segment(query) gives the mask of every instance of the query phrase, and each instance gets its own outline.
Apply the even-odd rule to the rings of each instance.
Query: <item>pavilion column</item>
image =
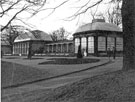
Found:
[[[18,43],[19,49],[18,48],[19,52],[18,54],[20,54],[20,49],[21,51],[20,47],[20,43]]]
[[[19,42],[19,55],[21,52],[21,44]]]
[[[94,36],[94,55],[97,56],[98,56],[98,36]]]
[[[53,50],[55,54],[56,52],[56,45],[54,43],[54,47]]]
[[[63,44],[63,52],[65,56],[65,44]]]
[[[26,49],[28,48],[26,47],[27,45],[25,41],[25,55],[27,53]]]
[[[19,51],[19,44],[17,42],[17,50],[16,52],[18,55]]]
[[[58,44],[56,44],[56,54],[58,51]]]
[[[82,49],[81,45],[82,41],[80,40],[83,38],[79,37],[80,42],[80,46]]]
[[[15,52],[15,43],[13,46],[13,55]]]
[[[49,45],[45,46],[47,47],[47,53],[49,53]]]
[[[116,51],[116,43],[117,45],[116,40],[116,36],[114,39],[114,45]]]
[[[58,53],[60,53],[60,44],[58,44]]]
[[[29,42],[27,42],[27,54],[28,56],[29,48]]]
[[[22,53],[21,54],[25,53],[24,52],[24,43],[22,43]]]
[[[61,54],[63,51],[62,47],[63,47],[61,43]]]
[[[18,42],[18,55],[20,52],[20,44]]]
[[[86,51],[88,57],[88,35],[86,38]]]
[[[20,43],[20,54],[22,54],[22,43]]]
[[[25,54],[27,54],[27,43],[25,41]]]
[[[107,39],[107,35],[105,38],[106,43],[105,47],[106,45],[106,53],[108,49],[107,46],[108,44]]]
[[[22,44],[23,43],[20,43],[21,49],[21,55],[23,51],[23,48],[21,47],[23,47]]]
[[[52,45],[52,54],[54,51],[54,45]]]
[[[48,45],[48,54],[49,52],[49,46],[51,45]]]
[[[49,53],[51,53],[51,49],[52,51],[51,46],[51,45],[49,45]]]
[[[27,53],[27,43],[25,41],[25,56]]]
[[[13,46],[13,53],[14,55],[15,47],[15,43]]]
[[[67,51],[65,52],[70,53],[68,52],[69,50],[68,51],[69,47],[68,42],[66,45],[67,45]]]
[[[16,54],[16,51],[17,47],[15,43],[14,47],[14,51],[13,54]]]
[[[51,53],[51,45],[49,45],[49,53]]]
[[[75,55],[75,48],[76,50],[75,45],[75,37],[73,37],[73,43],[74,49],[73,47],[73,52]]]

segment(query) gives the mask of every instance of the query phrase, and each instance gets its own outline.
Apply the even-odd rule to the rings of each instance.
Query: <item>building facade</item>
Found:
[[[28,55],[30,48],[31,46],[33,53],[36,51],[41,50],[39,49],[44,48],[44,45],[48,43],[52,42],[52,40],[50,36],[46,33],[38,30],[35,30],[30,32],[26,32],[23,34],[21,34],[15,39],[13,47],[13,54],[16,55]]]
[[[73,41],[71,40],[66,40],[64,41],[60,41],[54,42],[47,44],[45,44],[45,52],[46,54],[55,55],[73,55],[74,53],[74,48]]]
[[[13,54],[16,55],[28,55],[30,48],[31,47],[34,54],[38,54],[38,51],[40,55],[40,52],[42,52],[42,54],[49,55],[72,55],[74,53],[73,46],[73,41],[65,40],[66,41],[61,41],[53,42],[51,36],[44,32],[37,30],[31,32],[27,32],[25,33],[20,35],[15,39],[13,47]],[[41,50],[39,49],[43,49],[43,51],[39,51]]]
[[[113,47],[115,48],[117,53],[122,53],[123,51],[123,41],[122,30],[117,26],[113,24],[107,23],[106,24],[105,20],[100,19],[96,19],[91,22],[93,23],[89,23],[78,28],[76,32],[75,32],[73,36],[74,36],[75,53],[76,54],[78,50],[78,46],[80,45],[83,53],[86,53],[86,55],[93,55],[98,56],[105,55],[107,54],[107,50],[109,47],[112,51]]]
[[[37,30],[25,33],[20,35],[15,39],[13,49],[13,54],[17,54],[27,55],[29,51],[30,46],[31,46],[33,51],[36,51],[42,48],[44,49],[43,52],[44,54],[49,55],[76,55],[78,51],[78,47],[80,44],[82,52],[85,56],[92,55],[98,56],[107,55],[107,51],[109,47],[111,50],[115,47],[117,55],[118,54],[122,54],[123,50],[123,41],[122,30],[117,26],[113,24],[107,23],[102,19],[96,19],[91,22],[93,23],[89,23],[79,27],[73,35],[73,40],[57,41],[52,41],[51,36],[41,31]]]

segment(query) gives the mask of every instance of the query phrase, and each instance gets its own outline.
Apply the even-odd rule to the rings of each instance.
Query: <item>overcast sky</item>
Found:
[[[92,19],[90,12],[92,10],[90,10],[86,13],[80,16],[80,18],[78,17],[75,19],[71,21],[66,21],[62,20],[65,19],[70,16],[71,16],[76,12],[77,8],[78,7],[79,7],[87,2],[89,0],[80,0],[81,2],[76,2],[79,1],[79,0],[70,0],[70,1],[63,5],[57,9],[56,10],[54,13],[47,17],[47,15],[52,11],[50,10],[41,12],[32,18],[27,20],[25,19],[26,22],[35,26],[35,29],[38,29],[44,31],[48,33],[52,31],[61,28],[59,27],[63,27],[68,31],[72,33],[75,32],[76,29],[81,25],[86,23],[90,23]],[[65,0],[51,0],[48,2],[52,2],[48,4],[46,4],[46,7],[52,7],[56,6]],[[104,3],[106,2],[103,3],[98,6],[98,12],[105,12],[107,10],[108,6],[108,5]],[[0,18],[0,24],[5,25],[6,23],[7,20],[8,22],[9,17],[3,17],[5,18]],[[90,6],[91,5],[95,2],[99,0],[91,0]],[[26,14],[21,13],[23,14],[19,15],[24,18],[25,18]],[[93,8],[92,11],[94,13],[97,7],[97,6]],[[15,24],[20,24],[19,22],[15,22]],[[11,14],[12,16],[12,12],[11,11],[9,15]]]

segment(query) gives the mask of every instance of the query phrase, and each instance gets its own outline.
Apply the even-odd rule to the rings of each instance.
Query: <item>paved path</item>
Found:
[[[70,75],[57,78],[46,81],[35,83],[30,85],[26,85],[15,89],[11,89],[5,90],[2,91],[3,95],[7,95],[17,93],[19,94],[21,92],[25,92],[23,91],[28,92],[34,90],[43,89],[54,88],[67,84],[74,82],[78,80],[80,80],[84,78],[90,77],[102,74],[114,71],[119,70],[122,68],[122,58],[118,58],[112,63],[111,63],[107,65],[85,71],[74,74],[72,74]],[[61,74],[69,72],[78,70],[90,67],[91,66],[97,65],[103,63],[107,62],[109,60],[106,58],[99,58],[102,59],[100,62],[91,64],[87,64],[79,65],[80,66],[76,65],[65,65],[67,66],[61,65],[56,65],[58,66],[54,65],[47,65],[47,66],[45,65],[38,67],[36,66],[40,66],[36,64],[39,62],[35,60],[29,61],[30,60],[26,61],[27,60],[20,61],[23,59],[16,60],[15,58],[14,60],[4,59],[3,60],[17,63],[27,65],[33,66],[37,68],[45,69],[49,69],[50,68],[52,72],[52,70],[54,70],[58,73]],[[44,61],[48,59],[46,58],[44,59],[40,59]],[[66,69],[64,72],[65,67],[67,67]],[[69,70],[67,70],[68,67]],[[48,68],[46,67],[50,67]]]
[[[99,65],[103,63],[106,63],[108,60],[108,58],[102,57],[89,57],[92,58],[96,59],[94,58],[100,59],[100,61],[96,63],[81,64],[77,65],[79,64],[65,65],[55,65],[57,64],[53,65],[52,64],[42,65],[38,65],[38,63],[48,61],[48,59],[55,58],[63,58],[61,57],[35,57],[38,58],[42,58],[40,59],[35,59],[33,60],[23,59],[27,57],[23,57],[25,56],[19,57],[17,55],[16,59],[5,59],[9,56],[7,56],[1,60],[6,61],[20,64],[34,67],[39,69],[43,69],[47,70],[51,73],[55,75],[60,75],[62,74],[71,72],[76,71],[90,67]],[[68,58],[75,58],[73,57],[65,57]]]
[[[28,88],[34,90],[32,89],[36,89],[40,88],[40,89],[44,88],[42,89],[47,88],[55,88],[59,86],[64,85],[68,83],[70,83],[86,78],[94,76],[99,75],[106,73],[115,71],[123,69],[122,68],[122,60],[123,59],[119,58],[117,59],[111,63],[104,66],[101,66],[97,68],[86,70],[88,71],[84,71],[77,73],[66,76],[65,76],[58,78],[52,79],[50,80],[37,83],[36,82],[32,88],[31,85],[27,85],[19,88]]]

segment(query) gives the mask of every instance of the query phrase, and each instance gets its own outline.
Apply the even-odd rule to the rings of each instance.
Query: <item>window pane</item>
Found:
[[[98,51],[105,51],[106,49],[106,44],[105,37],[98,37]]]
[[[94,37],[88,37],[88,53],[94,53]]]
[[[86,38],[83,37],[81,40],[81,45],[82,49],[85,49],[86,51]]]
[[[75,53],[79,52],[78,51],[78,47],[80,43],[80,42],[79,38],[75,38]]]
[[[119,51],[123,51],[123,38],[116,38],[116,50]]]
[[[108,37],[107,40],[107,48],[111,48],[112,49],[115,45],[114,46],[115,40],[114,42],[114,37]]]

